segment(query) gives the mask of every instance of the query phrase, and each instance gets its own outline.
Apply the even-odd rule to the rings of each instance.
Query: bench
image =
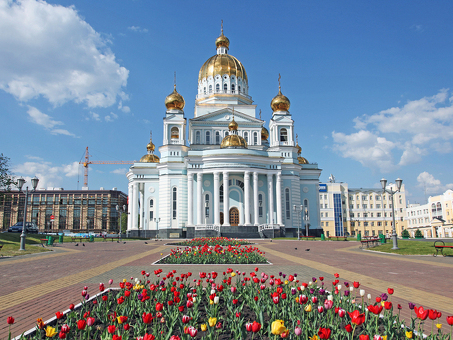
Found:
[[[316,237],[314,236],[302,236],[301,234],[300,239],[305,238],[306,240],[313,239]]]
[[[48,239],[40,239],[40,241],[43,248],[45,245],[46,243],[47,245]]]
[[[377,246],[379,245],[380,241],[380,239],[376,238],[373,239],[371,238],[368,239],[363,239],[359,242],[361,242],[361,247],[359,247],[363,249],[366,245],[366,248]]]
[[[347,236],[330,236],[327,238],[332,239],[336,238],[337,241],[341,239],[345,241],[347,240]]]
[[[71,237],[71,242],[76,242],[74,241],[79,240],[79,242],[83,242],[84,241],[88,242],[89,240],[89,238],[85,237]]]
[[[437,256],[439,252],[445,257],[447,255],[442,251],[446,248],[453,249],[453,246],[446,246],[444,242],[445,241],[435,241],[434,244],[434,248],[435,246],[436,253],[433,253],[434,258],[435,257]],[[436,244],[439,243],[439,245]]]
[[[108,236],[103,236],[103,242],[108,241],[106,240],[111,239],[112,243],[115,240],[120,240],[120,239],[119,235],[115,236],[111,236],[107,237]]]

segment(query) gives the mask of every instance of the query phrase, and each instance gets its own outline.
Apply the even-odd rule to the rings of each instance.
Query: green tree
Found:
[[[405,237],[409,238],[410,237],[409,233],[407,229],[404,229],[402,232],[402,237]]]
[[[127,219],[128,215],[127,213],[123,213],[121,217],[121,233],[126,233],[127,227]]]
[[[423,238],[423,236],[420,230],[421,229],[417,229],[415,233],[415,237],[418,238]]]
[[[10,159],[7,157],[2,154],[4,153],[0,154],[0,189],[9,190],[11,189],[11,186],[16,184],[15,178],[14,177],[11,172],[8,164]]]

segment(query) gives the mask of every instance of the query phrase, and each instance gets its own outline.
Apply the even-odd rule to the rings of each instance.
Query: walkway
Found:
[[[41,317],[46,320],[52,317],[56,311],[66,310],[70,303],[78,303],[81,298],[80,294],[83,286],[88,286],[90,295],[97,293],[99,282],[104,282],[108,287],[108,280],[113,278],[115,285],[124,278],[139,277],[142,269],[149,272],[161,267],[165,273],[174,268],[181,273],[185,272],[212,271],[222,272],[228,267],[249,272],[254,270],[255,265],[236,266],[219,265],[195,266],[186,266],[152,265],[162,254],[167,254],[172,247],[166,246],[164,241],[126,241],[125,243],[109,242],[101,242],[80,244],[76,248],[74,243],[54,246],[53,252],[0,259],[0,271],[2,279],[2,289],[0,295],[0,339],[6,339],[8,330],[6,320],[7,316],[13,316],[16,321],[12,328],[13,336],[34,327],[37,318]],[[330,287],[334,272],[340,274],[340,281],[359,281],[363,289],[374,297],[386,291],[388,287],[395,288],[393,299],[394,304],[400,303],[403,307],[400,316],[409,320],[408,302],[442,311],[444,321],[446,315],[453,315],[453,292],[450,287],[453,280],[453,257],[411,256],[390,255],[360,250],[358,242],[326,241],[315,241],[257,240],[260,249],[266,252],[266,256],[273,265],[260,265],[260,271],[276,275],[280,272],[291,274],[297,273],[300,281],[309,281],[313,277],[324,276],[326,284]]]

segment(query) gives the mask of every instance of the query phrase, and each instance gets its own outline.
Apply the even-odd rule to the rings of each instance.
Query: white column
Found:
[[[140,209],[140,229],[143,230],[145,229],[145,217],[144,210],[145,206],[144,199],[144,183],[140,183],[142,184],[139,184],[139,191]]]
[[[277,219],[277,224],[282,225],[283,225],[282,210],[282,194],[281,189],[282,183],[281,172],[279,172],[278,174],[277,172],[276,191]]]
[[[131,221],[132,213],[132,198],[133,194],[132,183],[129,183],[128,186],[128,197],[130,201],[129,200],[128,207],[127,226],[127,230],[131,230],[132,228],[132,219]]]
[[[188,173],[188,225],[191,226],[193,225],[193,173]]]
[[[203,210],[204,204],[202,198],[203,173],[197,173],[197,203],[198,207],[197,214],[197,224],[199,225],[203,224]]]
[[[269,219],[269,224],[271,224],[275,223],[274,218],[274,213],[273,208],[274,204],[273,193],[273,174],[267,174],[268,184],[268,198],[269,205],[268,203]]]
[[[228,226],[230,225],[229,220],[229,176],[228,172],[223,172],[223,185],[224,213],[224,222],[223,226]]]
[[[255,225],[259,225],[259,209],[258,190],[258,174],[259,173],[255,172],[253,174],[253,183],[254,203],[254,223]]]
[[[245,225],[251,225],[250,220],[250,203],[251,205],[250,198],[250,173],[249,171],[245,171],[244,176],[244,201],[245,221]]]
[[[214,172],[214,193],[213,197],[214,211],[214,225],[220,225],[220,196],[219,179],[220,173],[218,172]]]
[[[138,216],[138,199],[137,195],[138,191],[138,183],[135,183],[134,181],[133,186],[132,205],[132,228],[133,230],[137,230],[138,228],[137,222]]]

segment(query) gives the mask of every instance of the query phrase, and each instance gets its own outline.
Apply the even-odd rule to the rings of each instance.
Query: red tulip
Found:
[[[258,297],[256,295],[254,298],[255,301],[258,301]]]
[[[155,340],[155,336],[151,334],[145,333],[144,337],[143,335],[143,340]],[[174,340],[180,340],[180,338],[176,336],[173,336],[169,339]]]
[[[381,302],[381,297],[376,297],[376,302],[379,303]]]
[[[66,337],[66,333],[62,331],[58,333],[60,334],[58,335],[60,339],[65,339]]]
[[[392,295],[394,293],[394,289],[392,288],[388,288],[387,290],[389,295]]]
[[[246,331],[250,332],[251,330],[252,332],[252,323],[248,322],[250,323],[246,323],[245,325]]]
[[[11,316],[9,317],[7,317],[7,324],[12,325],[10,324],[14,324],[15,319]]]
[[[353,284],[354,288],[358,289],[360,285],[360,283],[359,282],[355,282],[354,280]]]
[[[70,327],[66,324],[65,324],[61,326],[61,332],[68,333],[70,331]]]
[[[193,327],[194,326],[189,326],[188,329],[189,334],[191,337],[195,337],[197,334],[197,328]]]
[[[122,340],[122,337],[118,335],[114,334],[116,335],[113,335],[112,340]]]
[[[359,340],[370,340],[370,339],[369,335],[363,335],[363,334],[359,336]]]
[[[251,326],[251,328],[252,332],[257,333],[261,328],[261,324],[255,321],[254,321]]]
[[[235,306],[238,302],[238,299],[233,299],[232,302]]]
[[[182,320],[183,323],[186,324],[190,321],[190,317],[186,315],[183,315]]]
[[[351,318],[351,322],[359,326],[360,325],[365,322],[365,313],[359,314],[361,313],[357,310],[356,310],[351,313],[352,312],[348,312],[348,313]]]
[[[390,310],[392,307],[392,303],[389,301],[385,301],[384,303],[384,307],[386,310]],[[436,314],[437,316],[437,313]]]
[[[162,311],[163,309],[163,304],[158,302],[157,304],[156,302],[156,308],[155,306],[156,310],[157,311]]]
[[[183,312],[185,308],[184,306],[179,306],[178,309],[180,312]]]
[[[114,325],[110,325],[107,327],[108,333],[113,334],[116,330],[116,326]]]
[[[369,305],[367,308],[369,311],[376,315],[379,315],[381,312],[383,308],[382,305]]]
[[[150,313],[143,313],[142,315],[142,319],[145,324],[148,324],[152,322],[153,318],[152,314]]]
[[[123,325],[123,329],[127,331],[128,330],[130,329],[130,325],[126,323],[126,324]]]
[[[428,316],[431,320],[435,320],[437,317],[437,310],[434,310],[430,309],[428,315]]]
[[[437,312],[437,318],[441,318],[442,314],[441,312]]]
[[[447,323],[451,326],[453,326],[453,316],[447,316],[446,319]]]
[[[105,301],[109,300],[108,299],[108,296],[104,295],[103,297],[102,295],[102,300]]]
[[[236,311],[236,316],[238,319],[241,315],[241,313],[237,312]]]
[[[313,303],[317,303],[318,299],[316,296],[313,296],[311,300],[312,300]]]
[[[349,324],[348,323],[345,327],[345,329],[347,332],[351,332],[352,330],[352,326]]]
[[[91,317],[88,317],[86,321],[87,321],[87,326],[91,326],[94,325],[95,321],[95,318]]]
[[[339,309],[338,312],[338,316],[342,318],[346,315],[346,311],[343,309]]]
[[[424,310],[422,306],[418,307],[414,307],[415,312],[417,317],[422,320],[426,320],[429,314],[429,310]]]
[[[78,319],[77,326],[80,331],[81,330],[85,329],[86,325],[86,321],[83,319],[79,320]]]
[[[55,313],[57,319],[60,319],[65,315],[59,311]]]
[[[340,275],[337,273],[334,274],[335,278],[339,278]]]
[[[74,304],[70,304],[69,307],[70,310],[74,310],[75,307]]]
[[[318,331],[318,335],[320,338],[321,339],[329,339],[331,332],[331,330],[327,328],[324,328],[320,327]]]

